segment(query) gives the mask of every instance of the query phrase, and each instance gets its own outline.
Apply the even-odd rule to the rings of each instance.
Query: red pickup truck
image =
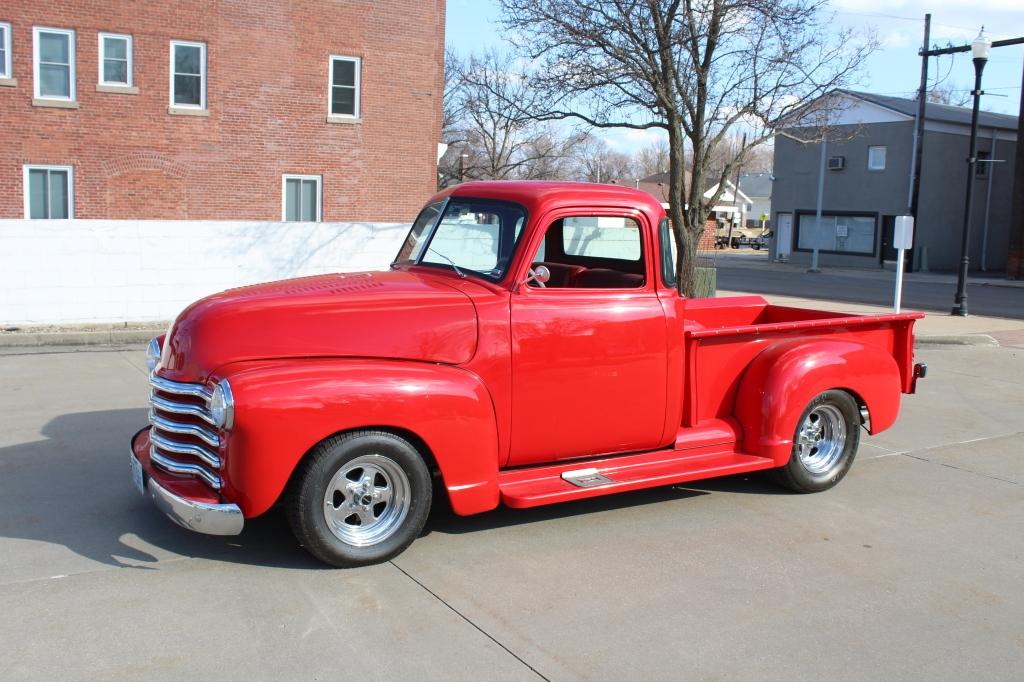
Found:
[[[132,438],[130,463],[135,483],[169,518],[194,531],[230,535],[278,503],[284,507],[298,541],[320,560],[342,567],[385,561],[403,551],[420,533],[435,495],[444,494],[457,515],[477,514],[504,505],[523,508],[743,472],[773,469],[782,483],[798,492],[823,491],[840,481],[853,463],[862,425],[873,435],[893,425],[903,393],[912,393],[926,367],[914,362],[913,324],[919,313],[859,316],[770,305],[759,296],[689,300],[676,294],[672,240],[663,208],[647,193],[614,186],[539,182],[473,182],[440,192],[421,211],[389,271],[315,276],[233,289],[198,301],[182,312],[166,334],[149,344],[151,423]]]

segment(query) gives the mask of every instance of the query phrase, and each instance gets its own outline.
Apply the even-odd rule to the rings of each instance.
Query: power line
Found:
[[[834,14],[845,15],[874,17],[908,21],[916,23],[923,23],[923,17],[912,17],[873,12],[863,12],[833,9]],[[932,26],[971,32],[976,30],[980,27],[967,27],[933,22]],[[988,31],[988,35],[1010,37],[1010,34],[999,33]]]

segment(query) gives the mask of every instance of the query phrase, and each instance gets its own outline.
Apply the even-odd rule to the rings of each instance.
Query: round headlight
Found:
[[[230,429],[233,425],[234,409],[234,403],[230,385],[226,379],[219,382],[215,388],[209,402],[209,407],[211,415],[217,427],[226,430]]]
[[[161,349],[157,338],[153,338],[148,344],[146,352],[146,364],[149,371],[153,372],[159,363],[161,355]]]

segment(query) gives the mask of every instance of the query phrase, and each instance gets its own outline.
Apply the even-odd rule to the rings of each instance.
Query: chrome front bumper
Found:
[[[143,470],[143,486],[156,507],[177,524],[192,531],[213,535],[237,535],[243,530],[244,518],[237,504],[215,504],[198,502],[181,497],[163,487]],[[134,452],[130,452],[130,458],[134,461],[133,465],[140,466]]]

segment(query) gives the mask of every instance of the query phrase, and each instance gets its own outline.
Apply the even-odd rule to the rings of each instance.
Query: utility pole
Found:
[[[822,233],[822,216],[823,194],[827,149],[827,135],[823,130],[821,140],[821,149],[819,173],[817,193],[816,212],[816,224],[811,266],[808,272],[815,273],[821,272],[818,265],[819,257],[819,249]]]
[[[925,15],[924,36],[921,54],[921,76],[918,94],[918,107],[915,122],[915,134],[913,146],[913,163],[911,173],[911,187],[908,207],[910,215],[913,216],[918,232],[921,228],[918,218],[920,186],[920,180],[922,165],[927,93],[928,59],[927,52],[929,48],[930,36],[931,13]],[[915,262],[920,270],[921,256],[915,259],[911,250],[912,267]]]
[[[1009,248],[1007,266],[1007,278],[1012,279],[1024,279],[1024,89],[1022,89],[1016,146],[1014,177],[1012,188],[1012,210],[1010,228]],[[1022,88],[1024,88],[1024,70],[1022,70]]]
[[[736,170],[736,180],[733,193],[734,197],[734,215],[729,228],[728,234],[729,246],[732,246],[733,225],[737,223],[741,215],[739,199],[739,189],[742,163],[738,163]],[[739,154],[742,154],[746,145],[747,135],[745,131],[742,136],[742,140]],[[739,227],[744,227],[741,223]]]

